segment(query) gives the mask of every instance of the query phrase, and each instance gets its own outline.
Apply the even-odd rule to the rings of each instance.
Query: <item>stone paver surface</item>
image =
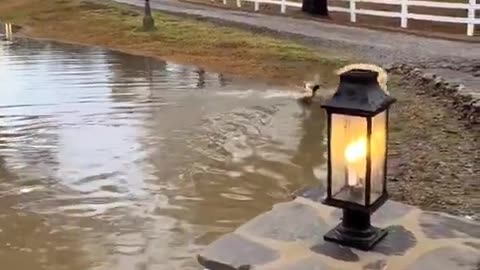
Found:
[[[349,270],[353,269],[368,270],[421,270],[425,269],[446,270],[480,270],[480,224],[461,218],[441,213],[425,211],[390,200],[371,217],[374,225],[386,228],[390,234],[372,250],[367,252],[323,241],[323,234],[340,222],[339,210],[324,205],[318,202],[320,191],[306,191],[302,192],[297,198],[292,201],[275,205],[272,210],[257,217],[240,227],[233,233],[220,238],[205,249],[199,256],[199,263],[211,270],[235,269],[296,270]]]

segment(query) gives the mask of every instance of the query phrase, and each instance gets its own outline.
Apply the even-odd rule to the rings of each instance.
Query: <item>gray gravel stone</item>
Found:
[[[277,269],[278,270],[335,270],[335,269],[325,264],[323,260],[318,256],[313,256],[305,259],[300,260],[296,262],[291,263]]]
[[[366,264],[363,268],[363,270],[385,270],[387,266],[387,264],[386,260],[377,260],[377,261]]]
[[[436,87],[438,87],[442,86],[443,83],[444,85],[444,79],[441,77],[437,76],[436,78],[435,76],[434,82]]]
[[[480,242],[477,243],[473,242],[465,242],[464,244],[474,248],[480,251]]]
[[[200,264],[210,270],[246,270],[251,269],[252,265],[261,265],[275,260],[279,258],[278,252],[259,244],[244,238],[236,234],[227,234],[207,247],[198,257],[198,260]]]
[[[435,80],[434,79],[438,76],[434,73],[424,73],[422,76],[423,79],[429,81]]]
[[[334,243],[328,242],[324,242],[322,243],[312,247],[311,250],[316,253],[324,255],[341,261],[354,262],[359,261],[359,258],[357,254],[355,254],[351,248],[342,246]]]
[[[471,252],[467,250],[460,250],[452,248],[440,248],[426,254],[422,256],[415,262],[406,269],[411,270],[474,270],[478,270],[480,266],[480,258],[478,253]]]
[[[468,238],[466,237],[480,238],[480,225],[458,218],[447,216],[439,213],[425,212],[420,215],[419,223],[424,233],[429,237],[433,239],[448,238]]]
[[[325,188],[322,186],[314,186],[316,187],[311,187],[303,188],[293,193],[294,197],[302,197],[311,200],[315,202],[322,202],[324,198],[325,194]]]
[[[411,232],[407,230],[402,226],[392,226],[385,228],[388,232],[387,236],[374,247],[372,251],[386,255],[403,255],[410,249],[416,246],[417,242],[415,235]]]
[[[302,240],[317,241],[322,238],[329,228],[313,207],[295,202],[290,202],[275,206],[270,212],[265,213],[261,215],[239,228],[241,230],[249,233],[253,235],[284,241],[293,241]]]

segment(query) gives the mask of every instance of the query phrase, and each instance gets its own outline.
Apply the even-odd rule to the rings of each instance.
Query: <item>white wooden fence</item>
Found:
[[[349,8],[334,6],[329,6],[329,11],[349,13],[351,22],[356,22],[357,14],[395,18],[400,18],[400,26],[403,28],[407,28],[409,19],[438,22],[454,23],[467,25],[467,36],[474,36],[475,25],[480,25],[480,18],[475,18],[476,11],[480,9],[480,4],[476,4],[476,0],[464,0],[469,2],[467,3],[440,2],[416,0],[340,0],[343,1],[349,2]],[[443,9],[453,9],[468,10],[468,15],[465,17],[459,17],[432,15],[425,14],[409,13],[409,7],[415,7],[427,7]],[[303,3],[297,2],[293,2],[285,0],[236,0],[237,7],[241,7],[242,1],[253,2],[255,11],[258,11],[261,3],[267,4],[280,5],[282,13],[285,13],[287,7],[292,7],[301,8]],[[400,12],[374,10],[362,9],[356,8],[356,3],[373,3],[400,6]],[[227,4],[227,0],[223,0],[223,4]]]

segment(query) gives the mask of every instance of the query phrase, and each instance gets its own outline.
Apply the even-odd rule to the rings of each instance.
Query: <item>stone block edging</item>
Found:
[[[399,74],[419,87],[419,91],[425,92],[433,96],[441,96],[448,99],[459,114],[460,118],[466,120],[469,125],[478,125],[480,122],[480,92],[471,89],[467,89],[464,84],[450,81],[437,74],[431,72],[427,72],[417,66],[406,64],[398,64],[385,67],[386,70],[395,74]]]

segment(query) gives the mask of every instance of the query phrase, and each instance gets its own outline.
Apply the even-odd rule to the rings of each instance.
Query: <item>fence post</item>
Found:
[[[350,0],[350,18],[351,22],[355,22],[357,21],[356,18],[356,12],[355,14],[356,7],[356,3],[355,1],[357,0]]]
[[[254,9],[255,11],[259,11],[259,4],[258,0],[255,0],[254,5]]]
[[[407,28],[408,22],[408,0],[401,0],[401,27],[403,28]]]
[[[237,0],[236,3],[238,8],[239,6],[239,9],[242,5],[241,4],[241,0]]]
[[[5,37],[8,41],[9,40],[11,39],[13,34],[12,31],[12,25],[8,23],[6,23],[5,26]]]
[[[281,3],[281,13],[286,13],[286,0],[282,0]]]
[[[474,35],[475,21],[475,10],[476,0],[469,0],[468,17],[467,34],[468,36],[472,36]]]

